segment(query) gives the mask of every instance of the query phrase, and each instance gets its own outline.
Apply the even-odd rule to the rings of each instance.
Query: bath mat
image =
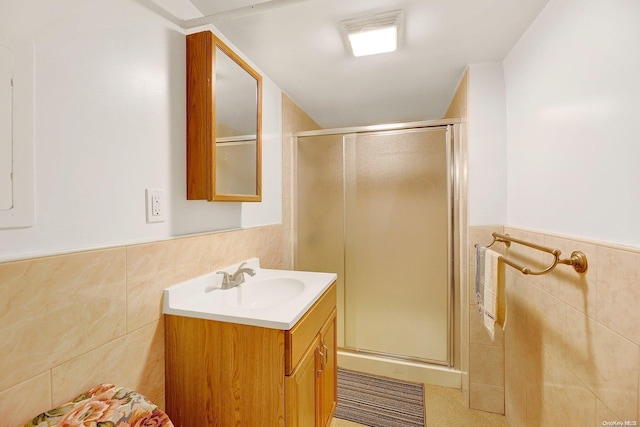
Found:
[[[338,402],[334,417],[372,427],[425,427],[424,389],[422,384],[410,383],[351,371],[338,368]]]

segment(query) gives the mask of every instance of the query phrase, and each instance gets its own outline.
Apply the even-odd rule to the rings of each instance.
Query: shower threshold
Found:
[[[421,361],[411,360],[391,355],[383,355],[342,348],[338,350],[338,366],[344,369],[406,381],[429,384],[460,389],[462,378],[461,372],[447,366]]]

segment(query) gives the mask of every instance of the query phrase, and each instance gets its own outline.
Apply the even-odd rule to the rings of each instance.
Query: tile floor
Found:
[[[425,384],[426,426],[431,427],[471,426],[478,427],[508,427],[508,424],[504,416],[471,409],[467,408],[463,401],[462,391],[458,389],[454,389]],[[338,419],[334,419],[331,427],[362,427],[360,424]]]

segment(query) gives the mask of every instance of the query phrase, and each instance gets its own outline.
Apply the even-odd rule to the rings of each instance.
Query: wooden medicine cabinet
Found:
[[[262,78],[258,73],[209,30],[188,35],[186,48],[187,76],[187,200],[195,200],[249,202],[261,202]]]

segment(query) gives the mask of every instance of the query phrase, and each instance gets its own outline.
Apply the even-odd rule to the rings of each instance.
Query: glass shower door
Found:
[[[449,363],[450,327],[451,164],[447,127],[352,134],[307,136],[298,138],[296,175],[296,245],[295,268],[301,270],[329,271],[338,273],[338,345],[342,348],[445,365]]]
[[[343,332],[344,314],[344,180],[343,135],[320,135],[300,138],[296,147],[296,224],[295,228],[296,248],[294,259],[295,270],[330,272],[337,274],[337,303],[338,347],[344,347],[344,336]]]
[[[446,364],[448,360],[449,337],[450,223],[449,159],[446,128],[429,128],[416,130],[353,135],[345,137],[345,275],[345,347],[371,352]]]

